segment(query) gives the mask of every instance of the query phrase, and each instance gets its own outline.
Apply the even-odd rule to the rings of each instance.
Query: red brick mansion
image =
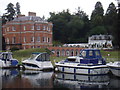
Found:
[[[8,50],[13,47],[17,47],[21,49],[36,48],[42,48],[50,46],[52,46],[52,30],[53,24],[51,22],[47,22],[47,21],[35,15],[37,14],[33,12],[29,12],[28,15],[29,16],[21,15],[20,15],[15,18],[12,21],[8,22],[4,25],[3,26],[3,35],[5,38],[6,45],[6,49]]]

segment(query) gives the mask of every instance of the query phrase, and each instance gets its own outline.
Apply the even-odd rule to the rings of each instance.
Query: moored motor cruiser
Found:
[[[63,72],[69,73],[80,74],[94,75],[95,74],[107,74],[109,70],[108,65],[107,67],[106,62],[104,58],[102,58],[100,51],[101,50],[95,49],[85,49],[81,50],[81,52],[79,56],[70,56],[66,58],[66,59],[59,62],[55,63],[55,65],[58,71]]]

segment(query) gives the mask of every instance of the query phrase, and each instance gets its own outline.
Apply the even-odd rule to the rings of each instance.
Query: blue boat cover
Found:
[[[15,66],[19,63],[18,62],[17,60],[11,60],[11,66]]]

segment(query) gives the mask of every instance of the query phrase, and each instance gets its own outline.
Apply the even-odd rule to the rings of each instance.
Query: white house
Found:
[[[92,35],[92,36],[88,38],[88,42],[89,48],[98,48],[103,49],[101,48],[106,49],[112,49],[113,48],[112,41],[112,37],[113,39],[112,35]]]

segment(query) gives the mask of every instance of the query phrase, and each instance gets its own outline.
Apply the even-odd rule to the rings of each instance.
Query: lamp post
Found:
[[[0,14],[0,51],[2,51],[2,18]]]

